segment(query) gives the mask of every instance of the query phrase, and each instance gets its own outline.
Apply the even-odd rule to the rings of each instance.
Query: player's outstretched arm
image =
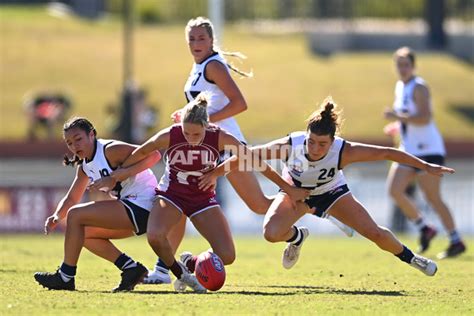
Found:
[[[234,155],[222,163],[213,171],[202,176],[199,184],[200,188],[205,190],[215,185],[217,177],[222,176],[229,172],[238,168],[243,171],[255,170],[260,172],[271,181],[273,182],[290,195],[293,200],[301,200],[309,195],[309,191],[302,189],[293,187],[289,184],[269,165],[261,158],[272,159],[272,152],[275,156],[275,159],[281,159],[281,152],[275,153],[280,150],[270,146],[266,148],[262,146],[254,150],[249,148],[241,143],[232,135],[222,132],[219,139],[221,149],[230,150]],[[272,146],[278,146],[274,144]]]
[[[123,168],[131,166],[144,159],[148,156],[155,153],[157,150],[164,149],[168,148],[169,144],[169,128],[162,130],[153,136],[143,144],[134,150],[131,154],[122,164]]]
[[[263,162],[265,168],[259,170],[264,176],[277,185],[285,192],[288,194],[293,201],[299,201],[304,199],[309,196],[310,191],[305,189],[294,187],[281,177],[270,165],[262,160],[286,160],[288,159],[291,147],[288,135],[287,136],[273,141],[266,144],[254,146],[251,148],[252,154],[258,156]]]
[[[61,220],[65,218],[69,209],[80,202],[88,184],[89,180],[85,173],[83,171],[80,165],[76,169],[76,174],[74,179],[66,195],[62,198],[58,204],[54,213],[46,219],[44,229],[45,234],[47,234],[53,230]]]
[[[343,169],[346,165],[357,162],[363,162],[383,160],[389,160],[414,167],[428,172],[434,175],[441,176],[446,173],[454,173],[455,169],[428,163],[410,154],[395,148],[371,145],[351,142],[346,142],[341,157],[341,166]]]
[[[157,151],[151,153],[143,159],[132,165],[122,168],[121,166],[123,163],[138,146],[120,142],[116,142],[106,148],[105,154],[112,167],[116,168],[109,176],[100,178],[89,185],[89,190],[97,190],[108,191],[115,187],[116,183],[120,182],[145,170],[151,167],[159,161],[162,155]]]

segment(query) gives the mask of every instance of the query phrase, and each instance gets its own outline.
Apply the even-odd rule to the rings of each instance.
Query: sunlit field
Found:
[[[0,299],[0,315],[165,315],[178,314],[197,315],[260,314],[267,315],[340,314],[405,315],[472,315],[474,308],[474,257],[471,250],[459,258],[438,262],[439,272],[433,277],[428,277],[389,254],[382,252],[374,245],[359,236],[353,239],[318,237],[315,231],[304,245],[299,263],[291,270],[285,270],[281,265],[281,254],[285,244],[270,244],[258,237],[236,237],[237,259],[233,265],[227,267],[227,282],[220,291],[206,294],[176,294],[171,285],[138,285],[133,292],[116,294],[109,292],[120,281],[120,272],[114,265],[96,257],[84,250],[79,261],[75,292],[49,291],[39,286],[33,278],[34,271],[53,271],[62,261],[62,236],[58,234],[46,237],[41,235],[4,235],[0,236],[2,265],[0,269],[1,292]],[[155,257],[142,236],[116,242],[119,247],[137,260],[149,266],[154,263]],[[207,249],[209,245],[200,237],[187,237],[180,249],[198,253]],[[448,244],[446,240],[436,239],[426,255],[432,258]],[[414,247],[417,243],[412,239],[402,238],[407,245]],[[473,239],[468,239],[468,249],[474,247]]]

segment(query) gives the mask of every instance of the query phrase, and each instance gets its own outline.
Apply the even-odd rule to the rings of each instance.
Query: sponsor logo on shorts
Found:
[[[137,199],[137,195],[135,194],[131,194],[124,197],[124,198],[128,199],[135,200]]]
[[[342,187],[338,187],[338,188],[331,190],[330,193],[332,195],[334,195],[338,193],[343,191],[343,188]]]

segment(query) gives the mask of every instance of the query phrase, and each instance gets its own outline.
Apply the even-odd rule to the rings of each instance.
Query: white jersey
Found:
[[[187,81],[184,87],[185,96],[188,102],[194,100],[200,92],[204,91],[209,93],[210,99],[208,105],[208,112],[210,115],[222,110],[229,102],[229,100],[222,90],[213,82],[209,80],[205,77],[205,70],[208,63],[212,61],[217,61],[226,66],[227,71],[229,71],[226,61],[223,56],[216,52],[200,63],[194,63]],[[245,139],[235,118],[230,117],[214,123],[234,136],[240,141],[245,142]]]
[[[118,199],[127,200],[149,211],[151,210],[155,193],[155,189],[157,185],[157,181],[155,176],[151,170],[147,169],[119,183],[113,188],[113,192],[117,197]],[[95,151],[92,160],[88,161],[84,159],[81,166],[83,171],[89,178],[91,182],[106,176],[110,175],[113,170],[109,163],[105,154],[105,150],[107,146],[114,142],[114,140],[97,139]]]
[[[401,123],[401,130],[400,128],[401,140],[400,149],[416,156],[439,155],[444,156],[446,153],[442,137],[432,118],[430,122],[424,125],[420,125],[409,123]],[[414,90],[417,85],[426,85],[423,79],[419,77],[415,77],[406,84],[401,81],[397,81],[395,89],[395,94],[394,111],[400,114],[416,115],[417,111],[417,106],[413,99]]]
[[[302,131],[289,134],[291,145],[291,151],[288,159],[284,162],[286,167],[284,170],[284,178],[291,179],[295,185],[302,188],[306,188],[311,190],[310,195],[321,195],[347,183],[340,167],[340,159],[345,143],[344,139],[337,137],[336,136],[327,154],[322,159],[315,161],[311,161],[307,159],[306,132]]]

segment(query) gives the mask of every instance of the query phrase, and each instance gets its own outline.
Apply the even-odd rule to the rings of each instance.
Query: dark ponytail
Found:
[[[85,118],[81,117],[73,117],[66,122],[63,126],[63,131],[64,133],[73,128],[78,128],[84,131],[88,136],[91,130],[96,137],[97,133],[91,122]],[[82,160],[76,155],[72,156],[72,160],[66,153],[63,158],[63,166],[70,166],[74,167],[81,164]]]
[[[72,159],[66,154],[65,154],[63,158],[63,165],[65,166],[69,166],[74,167],[78,165],[82,164],[82,160],[76,155],[74,155]]]
[[[315,111],[308,119],[307,130],[317,135],[330,135],[332,139],[339,130],[341,124],[339,116],[340,116],[340,113],[334,110],[337,105],[333,101],[332,97],[328,96],[321,105],[319,110]]]

